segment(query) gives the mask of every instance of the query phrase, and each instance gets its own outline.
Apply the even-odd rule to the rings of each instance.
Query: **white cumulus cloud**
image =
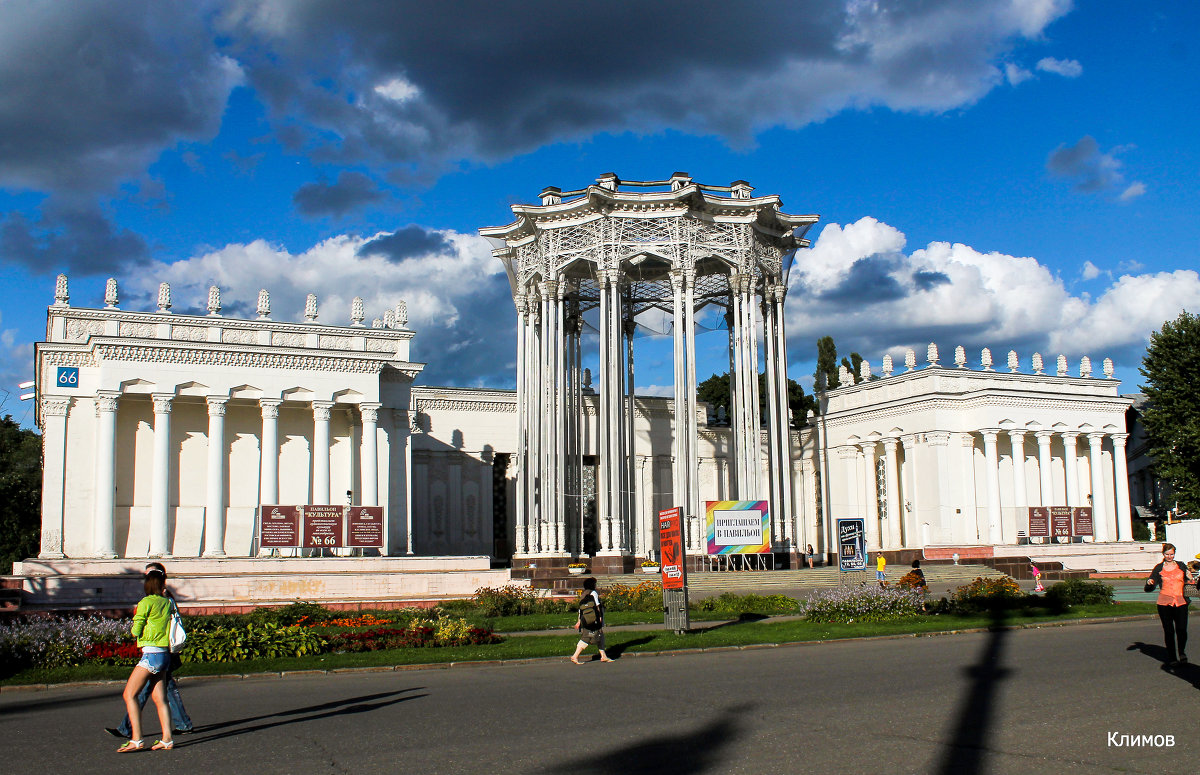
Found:
[[[1078,61],[1067,59],[1063,60],[1047,57],[1038,61],[1036,68],[1040,71],[1047,72],[1070,78],[1076,78],[1082,74],[1082,66]]]

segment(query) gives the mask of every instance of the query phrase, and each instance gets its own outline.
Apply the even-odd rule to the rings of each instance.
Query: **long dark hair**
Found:
[[[165,576],[157,572],[151,572],[144,575],[144,591],[146,595],[154,595],[165,596]]]

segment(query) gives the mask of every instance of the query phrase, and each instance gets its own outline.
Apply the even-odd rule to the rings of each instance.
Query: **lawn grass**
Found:
[[[1157,608],[1150,602],[1123,602],[1111,605],[1074,606],[1069,612],[1056,614],[1043,610],[1024,610],[1001,616],[965,616],[949,615],[923,616],[913,620],[880,623],[824,624],[795,619],[780,621],[755,621],[749,618],[679,635],[662,629],[613,631],[606,633],[610,655],[724,647],[731,647],[910,634],[915,635],[998,626],[1025,626],[1091,618],[1154,614]],[[551,657],[567,658],[573,649],[576,634],[565,628],[562,635],[533,635],[508,637],[500,644],[480,646],[417,648],[216,663],[188,663],[178,672],[179,677],[202,676],[379,667],[494,660],[514,660]],[[0,681],[0,685],[47,684],[99,680],[126,680],[131,668],[124,666],[87,665],[67,668],[26,670]],[[629,612],[609,613],[611,624],[662,622],[659,616]],[[544,615],[529,617],[506,617],[498,621],[512,627],[528,624],[524,629],[546,629]],[[726,619],[722,615],[696,613],[692,621]],[[562,615],[545,615],[562,625]]]

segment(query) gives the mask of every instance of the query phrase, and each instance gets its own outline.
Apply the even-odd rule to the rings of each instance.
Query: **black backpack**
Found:
[[[589,593],[580,604],[579,609],[579,617],[582,627],[594,631],[602,628],[602,614],[594,594]]]

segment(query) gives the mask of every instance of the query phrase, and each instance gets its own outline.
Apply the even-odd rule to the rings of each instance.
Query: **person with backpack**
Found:
[[[174,674],[182,664],[179,654],[171,651],[169,665],[163,681],[169,708],[173,732],[186,734],[193,732],[193,723],[184,706]],[[132,735],[130,719],[127,713],[118,727],[105,727],[104,730],[115,737],[129,739]],[[153,683],[148,681],[136,695],[137,708],[142,709],[150,698]],[[145,575],[161,575],[165,585],[167,579],[165,566],[158,562],[151,562],[145,566]],[[175,597],[169,589],[165,589],[165,595],[175,606]]]
[[[604,618],[603,605],[596,589],[596,578],[589,577],[583,581],[584,592],[581,597],[578,609],[577,620],[573,628],[581,634],[574,653],[570,659],[575,664],[582,664],[578,658],[589,645],[597,645],[601,663],[614,661],[606,654],[603,630]]]

